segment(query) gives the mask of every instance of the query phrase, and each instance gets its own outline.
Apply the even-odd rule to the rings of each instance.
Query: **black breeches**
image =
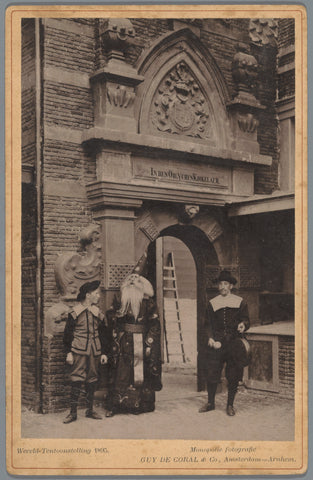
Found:
[[[208,383],[218,383],[220,380],[222,370],[225,363],[226,363],[226,367],[225,374],[229,384],[238,384],[239,381],[242,380],[243,374],[243,369],[242,365],[238,363],[232,354],[231,349],[229,345],[224,345],[219,349],[215,350],[214,348],[208,347],[208,374],[207,379]]]

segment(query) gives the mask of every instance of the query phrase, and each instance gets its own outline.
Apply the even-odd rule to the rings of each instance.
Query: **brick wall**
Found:
[[[295,91],[295,73],[294,69],[293,69],[279,75],[278,82],[278,98],[280,99],[294,95]]]
[[[21,354],[23,359],[21,367],[22,403],[34,409],[37,402],[37,395],[36,391],[37,385],[36,370],[37,364],[36,349],[38,342],[36,323],[36,310],[37,306],[36,291],[36,221],[37,215],[36,200],[36,188],[30,184],[23,184],[22,189],[22,295],[21,342]],[[22,155],[23,163],[34,167],[36,162],[36,130],[35,107],[35,46],[34,19],[23,19],[22,24],[22,142]]]
[[[73,182],[79,182],[81,186],[96,180],[96,167],[95,162],[86,156],[81,145],[77,143],[65,141],[60,139],[47,138],[44,145],[44,155],[45,161],[43,167],[45,177],[54,180],[60,180],[60,172],[62,172],[62,180],[69,180]]]
[[[58,68],[63,68],[72,71],[89,73],[94,70],[94,57],[95,59],[93,20],[83,22],[77,19],[57,20],[47,19],[44,31],[44,63],[45,67],[51,66]]]
[[[294,398],[294,389],[295,367],[295,352],[294,337],[288,336],[279,336],[279,381],[280,395],[289,398]]]
[[[34,19],[24,19],[22,23],[22,80],[22,145],[23,163],[34,166],[35,162],[35,102],[36,98],[35,87],[35,46],[34,23]]]
[[[43,237],[43,243],[45,263],[44,278],[44,295],[43,299],[45,312],[58,298],[58,292],[55,280],[54,268],[56,260],[59,254],[69,252],[73,252],[77,251],[79,244],[79,234],[82,229],[92,222],[92,218],[87,206],[87,198],[77,198],[69,196],[46,195],[44,198],[44,214]]]
[[[295,41],[295,23],[293,19],[287,18],[283,18],[285,19],[279,19],[278,24],[278,47],[279,49],[290,45],[294,45]]]
[[[38,339],[36,325],[36,238],[36,192],[34,187],[30,185],[23,185],[22,198],[22,297],[21,342],[21,352],[23,360],[21,367],[21,378],[23,397],[23,403],[28,406],[34,407],[36,387],[36,348]]]
[[[62,334],[58,334],[51,338],[45,337],[43,343],[43,376],[42,380],[43,390],[43,413],[60,411],[68,407],[66,400],[66,397],[69,401],[69,382],[65,365],[65,356],[62,339]]]

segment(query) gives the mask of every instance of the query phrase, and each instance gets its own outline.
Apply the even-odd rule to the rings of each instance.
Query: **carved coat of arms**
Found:
[[[203,94],[199,85],[186,64],[184,62],[180,62],[173,68],[161,82],[153,99],[151,114],[152,122],[153,126],[159,131],[201,138],[210,138],[212,133],[210,127],[208,102]]]

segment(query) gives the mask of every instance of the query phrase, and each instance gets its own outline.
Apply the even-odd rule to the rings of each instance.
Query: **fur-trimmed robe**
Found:
[[[107,407],[115,412],[122,412],[139,413],[153,411],[155,407],[155,391],[161,390],[161,358],[160,335],[160,325],[157,312],[154,303],[151,299],[143,299],[137,321],[134,317],[130,307],[124,316],[119,316],[118,305],[107,312],[108,323],[112,331],[112,342],[110,358],[112,382],[107,399]]]

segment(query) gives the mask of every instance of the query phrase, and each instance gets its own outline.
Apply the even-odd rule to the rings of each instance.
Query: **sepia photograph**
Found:
[[[11,250],[10,320],[7,325],[10,394],[8,404],[8,471],[15,474],[52,474],[63,468],[65,474],[150,474],[176,474],[237,473],[281,473],[304,472],[306,459],[306,365],[305,361],[306,299],[306,220],[304,180],[306,175],[305,138],[305,8],[298,6],[259,10],[209,11],[179,7],[119,7],[116,13],[104,8],[44,7],[12,7],[7,17],[11,35],[9,53],[16,56],[10,71],[11,113],[10,136],[12,159],[7,174],[11,195]],[[119,444],[112,441],[120,441],[126,458],[113,460]],[[16,223],[20,241],[13,232]]]

